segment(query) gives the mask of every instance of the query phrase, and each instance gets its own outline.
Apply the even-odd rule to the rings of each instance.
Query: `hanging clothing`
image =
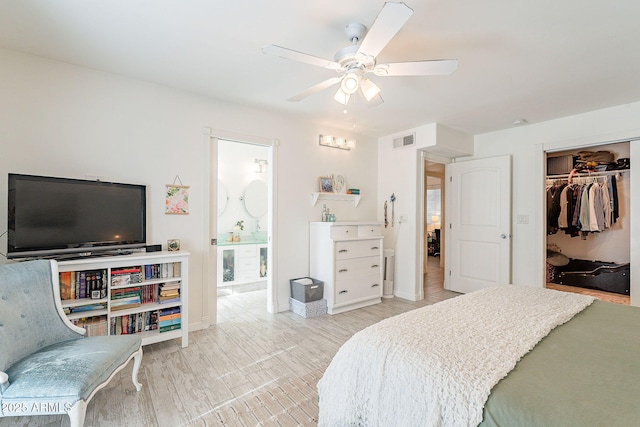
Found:
[[[557,181],[547,187],[547,234],[555,234],[559,229],[573,237],[580,236],[585,240],[588,233],[604,231],[616,223],[619,213],[619,207],[617,197],[617,185],[615,176],[601,176],[590,178],[594,182],[565,184]]]

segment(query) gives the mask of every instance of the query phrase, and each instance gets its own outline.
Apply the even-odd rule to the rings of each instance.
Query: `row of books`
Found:
[[[142,304],[142,289],[141,285],[136,287],[133,287],[116,289],[112,289],[111,294],[111,310],[120,310],[138,307]]]
[[[133,284],[141,283],[143,279],[142,272],[140,267],[121,267],[123,268],[111,269],[111,282],[112,286],[127,286]]]
[[[158,328],[160,333],[166,332],[182,328],[181,327],[181,311],[180,307],[172,307],[174,308],[163,309],[159,310],[158,317]]]
[[[156,279],[161,278],[166,278],[179,277],[181,273],[180,269],[182,263],[176,262],[174,263],[152,264],[144,266],[144,276],[146,280]]]
[[[158,328],[158,311],[151,311],[149,312],[138,313],[134,314],[121,316],[111,318],[110,323],[110,335],[124,335],[138,333],[146,331],[157,330]]]
[[[359,195],[360,193],[360,189],[354,188],[350,188],[345,192],[348,194]]]
[[[166,283],[159,284],[158,301],[158,303],[163,304],[176,302],[180,302],[180,283],[176,282]]]
[[[106,270],[96,270],[69,272],[60,272],[59,277],[60,295],[62,300],[90,298],[96,299],[105,298],[107,293]]]
[[[119,310],[137,307],[144,304],[157,302],[163,304],[167,303],[180,302],[180,282],[165,284],[164,283],[130,287],[124,288],[112,289],[111,294],[111,310]]]
[[[96,336],[107,335],[107,321],[106,316],[95,316],[97,317],[92,317],[76,319],[72,320],[73,324],[80,327],[84,328],[86,331],[86,336]]]

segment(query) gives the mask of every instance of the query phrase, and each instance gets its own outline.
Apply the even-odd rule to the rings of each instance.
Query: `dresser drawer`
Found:
[[[351,303],[360,300],[364,300],[383,296],[382,295],[382,284],[380,281],[379,276],[372,275],[361,278],[358,283],[351,281],[343,283],[336,283],[334,299],[334,305],[338,305],[346,303]]]
[[[359,237],[380,236],[381,234],[381,226],[379,225],[359,225],[358,228],[358,235]]]
[[[355,281],[359,280],[362,277],[373,275],[379,277],[381,269],[380,260],[379,256],[371,256],[373,257],[368,257],[352,259],[348,259],[336,261],[335,279],[337,283]]]
[[[358,234],[358,226],[344,225],[339,226],[332,226],[330,234],[331,238],[335,240],[339,239],[352,238],[356,238]]]
[[[335,255],[335,259],[338,260],[356,258],[374,256],[379,256],[382,251],[382,241],[378,239],[372,239],[368,240],[346,241],[336,243],[335,248],[336,252]]]

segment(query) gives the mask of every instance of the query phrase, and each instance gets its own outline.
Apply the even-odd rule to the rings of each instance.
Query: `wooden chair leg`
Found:
[[[70,427],[83,427],[84,422],[86,413],[87,405],[86,401],[80,400],[73,405],[68,413],[70,420]]]
[[[140,349],[136,353],[134,357],[134,364],[132,372],[132,379],[133,383],[136,388],[137,391],[141,391],[142,385],[138,380],[138,375],[139,369],[141,365],[143,355],[143,351],[141,346]]]

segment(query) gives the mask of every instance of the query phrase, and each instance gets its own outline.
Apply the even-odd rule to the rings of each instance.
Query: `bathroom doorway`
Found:
[[[268,228],[269,220],[268,211],[269,189],[269,147],[260,145],[224,140],[219,140],[217,162],[218,179],[217,206],[217,296],[220,298],[228,295],[267,289],[269,274]]]
[[[224,302],[230,298],[240,299],[260,293],[260,300],[264,301],[265,311],[272,313],[276,312],[277,290],[272,281],[277,277],[276,219],[275,208],[278,141],[259,137],[243,135],[213,129],[207,136],[208,143],[207,154],[209,174],[207,183],[209,204],[207,237],[210,242],[207,266],[207,302],[209,317],[213,323],[221,322],[220,317],[237,316],[237,311]],[[219,282],[221,286],[220,293],[218,287]]]

